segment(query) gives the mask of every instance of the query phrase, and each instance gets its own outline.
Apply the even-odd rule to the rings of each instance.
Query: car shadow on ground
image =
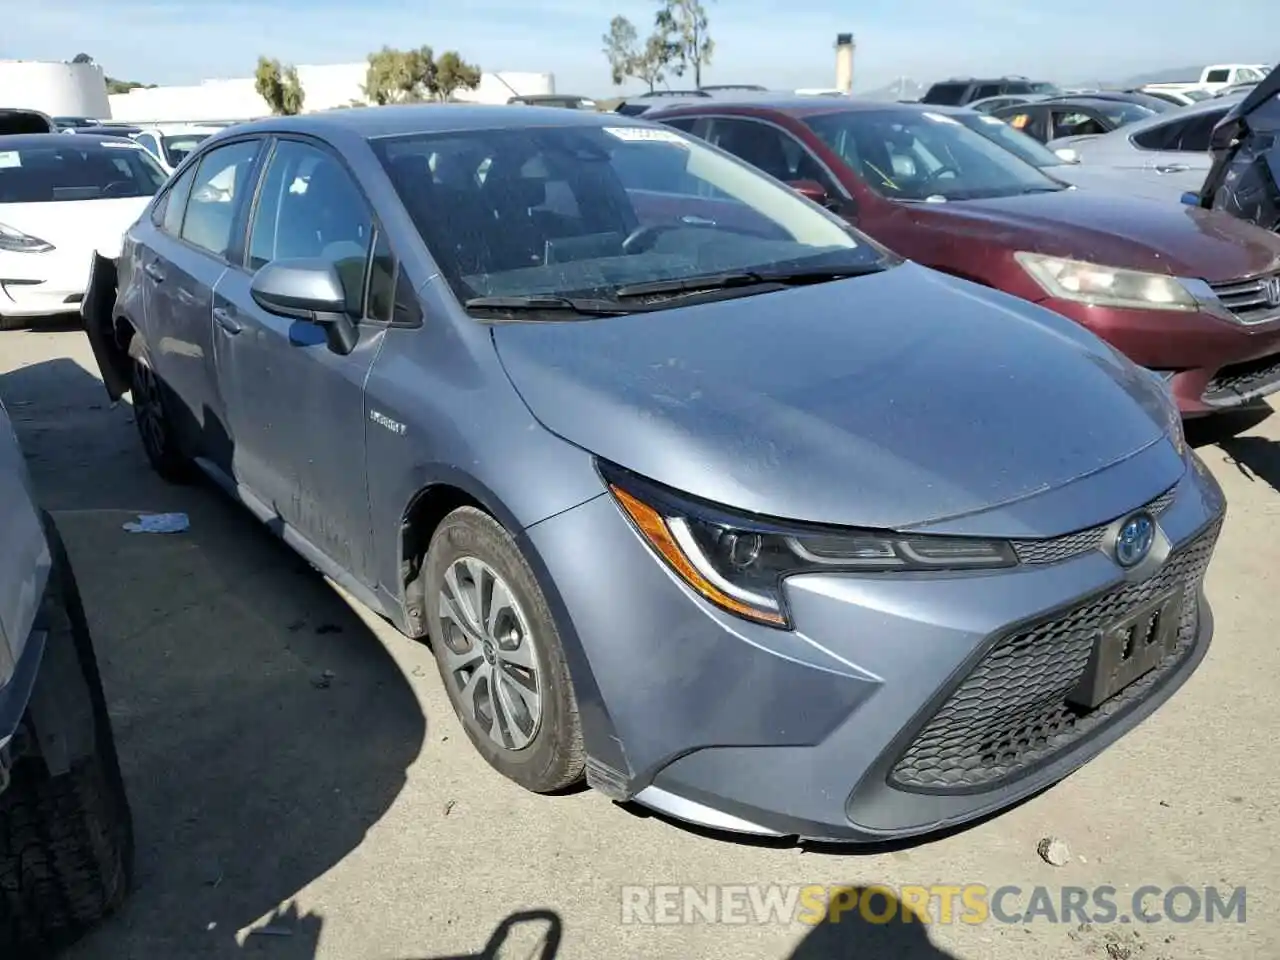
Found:
[[[1200,450],[1211,445],[1218,446],[1225,456],[1226,462],[1236,468],[1247,480],[1264,482],[1280,492],[1280,444],[1265,437],[1254,435],[1243,435],[1273,415],[1272,407],[1261,404],[1244,410],[1191,421],[1186,424],[1186,434],[1189,444]]]
[[[426,737],[426,721],[417,696],[386,645],[324,579],[213,485],[167,486],[148,470],[126,404],[111,406],[98,379],[69,359],[37,363],[0,376],[0,391],[29,459],[38,499],[52,512],[67,544],[92,627],[134,819],[137,850],[134,890],[121,911],[67,954],[76,958],[239,956],[236,933],[270,914],[352,852],[398,796]],[[190,528],[175,534],[129,533],[122,527],[141,511],[182,511]],[[295,917],[299,924],[271,952],[275,957],[313,956],[305,947],[308,919]]]

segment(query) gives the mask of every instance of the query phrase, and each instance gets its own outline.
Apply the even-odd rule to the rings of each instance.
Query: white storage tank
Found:
[[[35,109],[53,117],[67,116],[110,119],[111,115],[103,68],[95,64],[41,61],[0,60],[0,107]]]

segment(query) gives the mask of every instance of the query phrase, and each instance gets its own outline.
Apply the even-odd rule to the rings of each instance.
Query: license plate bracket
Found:
[[[1094,709],[1151,671],[1175,648],[1185,592],[1184,585],[1178,584],[1098,632],[1088,665],[1079,683],[1066,698],[1069,703],[1087,709]]]

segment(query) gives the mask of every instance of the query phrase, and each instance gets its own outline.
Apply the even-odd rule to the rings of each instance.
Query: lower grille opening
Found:
[[[897,788],[933,793],[963,793],[992,789],[1061,754],[1141,700],[1191,654],[1198,636],[1200,587],[1222,524],[1221,519],[1173,554],[1156,574],[1142,582],[1122,585],[997,641],[957,686],[903,752],[889,773],[889,783]],[[1166,596],[1180,596],[1176,623],[1166,652],[1154,667],[1090,710],[1079,704],[1078,695],[1101,632]],[[1154,623],[1137,631],[1135,642],[1145,642],[1144,629],[1155,630]]]
[[[1272,386],[1280,385],[1280,354],[1261,358],[1220,368],[1208,383],[1202,397],[1207,404],[1235,401]]]

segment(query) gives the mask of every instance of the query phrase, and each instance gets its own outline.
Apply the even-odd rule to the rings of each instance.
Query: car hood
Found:
[[[119,256],[125,232],[139,217],[150,201],[151,197],[136,197],[36,203],[0,203],[0,222],[53,244],[57,250],[84,252],[87,264],[89,254],[95,250],[112,259]]]
[[[1168,409],[1154,380],[1086,331],[1056,314],[1006,295],[908,263],[871,276],[676,309],[589,321],[507,323],[493,326],[496,348],[508,375],[535,417],[549,430],[594,454],[688,494],[754,513],[820,523],[899,529],[982,511],[1051,490],[1112,466],[1162,442]]]
[[[1211,282],[1231,280],[1273,270],[1280,264],[1280,238],[1222,213],[1140,197],[1126,198],[1105,192],[1080,189],[1000,198],[913,205],[913,219],[923,226],[947,230],[963,241],[981,240],[1015,250],[1025,250],[1124,268],[1198,278]]]

